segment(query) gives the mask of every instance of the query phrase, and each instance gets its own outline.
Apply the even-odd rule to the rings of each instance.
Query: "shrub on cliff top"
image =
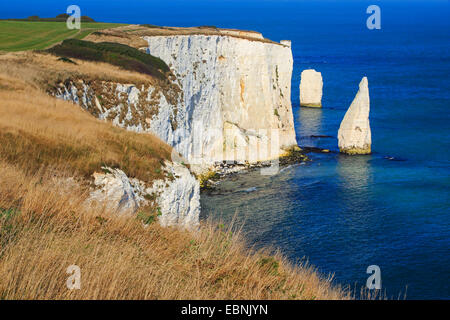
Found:
[[[23,19],[19,18],[13,19],[7,19],[5,20],[16,21],[20,21],[41,22],[66,22],[69,17],[70,17],[68,14],[64,13],[56,16],[57,17],[45,18],[39,17],[38,15],[34,15],[30,16],[27,18]],[[96,21],[92,18],[88,16],[81,16],[80,18],[82,23],[83,22],[95,23]]]
[[[169,71],[167,64],[162,60],[149,54],[144,53],[139,50],[123,44],[107,42],[97,43],[75,39],[68,39],[59,44],[47,50],[47,51],[60,57],[73,58],[90,61],[106,62],[120,67],[127,70],[135,71],[161,79],[165,79],[165,73]]]

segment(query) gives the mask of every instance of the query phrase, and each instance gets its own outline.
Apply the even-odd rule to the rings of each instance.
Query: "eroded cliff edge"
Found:
[[[140,27],[138,32],[105,32],[94,35],[89,39],[94,41],[115,40],[137,47],[156,57],[160,58],[169,66],[171,73],[166,82],[152,83],[121,83],[106,81],[99,83],[88,82],[83,79],[67,79],[59,84],[53,94],[58,97],[78,103],[101,119],[107,119],[119,126],[138,132],[151,132],[169,144],[185,158],[195,172],[200,173],[209,169],[214,163],[223,161],[252,162],[268,160],[281,156],[291,147],[297,144],[295,134],[291,102],[291,80],[293,64],[292,52],[288,42],[277,43],[264,39],[261,34],[234,30],[204,30],[194,32],[190,29],[161,32]],[[142,47],[144,39],[147,45]]]

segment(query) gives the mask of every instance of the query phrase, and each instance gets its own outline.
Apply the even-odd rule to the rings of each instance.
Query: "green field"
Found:
[[[13,51],[36,50],[45,49],[65,39],[70,38],[81,39],[93,32],[102,29],[116,27],[124,25],[115,23],[81,23],[81,30],[68,30],[65,22],[40,22],[18,21],[0,21],[0,51]]]

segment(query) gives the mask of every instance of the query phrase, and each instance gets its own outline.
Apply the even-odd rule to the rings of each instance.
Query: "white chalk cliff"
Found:
[[[321,73],[316,71],[313,69],[309,69],[307,70],[303,70],[301,74],[300,91],[300,105],[308,107],[322,107],[323,82]]]
[[[254,162],[273,159],[283,154],[291,147],[297,145],[290,97],[293,62],[290,42],[285,40],[281,43],[222,35],[174,35],[144,37],[148,42],[147,52],[167,62],[176,78],[163,88],[156,88],[149,84],[125,84],[102,81],[96,84],[85,82],[81,79],[72,79],[60,84],[53,94],[57,97],[73,101],[81,105],[100,119],[109,119],[116,125],[138,132],[151,132],[175,148],[191,165],[191,169],[199,173],[207,170],[216,162],[227,160],[241,162]]]
[[[177,106],[177,130],[172,130],[166,114],[163,110],[152,119],[151,131],[173,146],[196,168],[205,169],[216,161],[229,160],[254,162],[274,158],[284,153],[286,148],[296,145],[293,117],[290,98],[293,61],[291,49],[288,42],[282,44],[215,35],[177,35],[144,37],[148,42],[148,53],[158,57],[165,61],[173,71],[183,91],[183,98]]]
[[[122,170],[103,167],[104,173],[99,173],[97,172],[93,174],[94,180],[94,185],[97,187],[90,193],[89,202],[93,203],[97,202],[109,209],[114,211],[119,214],[134,214],[142,202],[146,201],[139,193],[139,184],[137,180],[130,179]]]
[[[371,132],[369,120],[370,104],[368,81],[366,77],[364,77],[359,84],[359,90],[341,122],[338,134],[338,141],[340,152],[348,154],[371,154]]]
[[[159,213],[158,220],[162,226],[174,226],[183,227],[187,229],[194,229],[199,225],[200,203],[200,188],[199,183],[186,167],[179,163],[173,163],[166,160],[163,170],[168,176],[164,179],[153,181],[152,185],[148,185],[142,181],[135,178],[131,179],[121,170],[104,167],[102,173],[94,173],[94,190],[92,191],[88,200],[90,204],[98,204],[116,212],[121,215],[135,215],[140,207],[151,205],[157,208]]]
[[[156,203],[161,211],[161,215],[158,220],[162,226],[181,226],[190,229],[194,229],[199,225],[200,203],[200,183],[189,171],[185,166],[177,162],[170,162],[166,161],[164,170],[173,178],[169,179],[163,179],[154,181],[152,187],[146,190],[146,192],[156,195]]]

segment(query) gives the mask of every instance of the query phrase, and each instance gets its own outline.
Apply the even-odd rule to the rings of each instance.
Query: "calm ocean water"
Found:
[[[287,168],[276,176],[264,177],[257,172],[224,182],[220,188],[220,195],[202,197],[203,218],[211,216],[229,221],[237,211],[237,224],[245,223],[243,228],[250,245],[277,247],[293,260],[305,257],[323,273],[334,273],[336,282],[345,285],[364,286],[367,278],[366,268],[373,264],[380,266],[383,286],[389,296],[396,296],[407,288],[407,298],[427,298],[450,299],[450,218],[449,213],[450,147],[450,3],[446,1],[291,1],[136,1],[49,1],[31,2],[28,7],[11,5],[2,9],[1,18],[33,15],[52,16],[62,12],[72,2],[81,5],[82,13],[101,21],[139,23],[180,26],[211,25],[256,30],[273,40],[292,39],[294,59],[294,72],[292,82],[292,98],[298,143],[304,146],[318,146],[337,151],[336,135],[341,120],[356,93],[361,76],[368,76],[371,100],[372,156],[351,157],[334,154],[312,155],[313,163]],[[298,108],[300,72],[307,68],[314,68],[322,73],[324,80],[323,110]],[[381,8],[382,30],[371,31],[366,28],[366,9],[369,4],[378,4]],[[310,139],[310,135],[329,135],[333,138]],[[255,186],[255,192],[244,192]]]

